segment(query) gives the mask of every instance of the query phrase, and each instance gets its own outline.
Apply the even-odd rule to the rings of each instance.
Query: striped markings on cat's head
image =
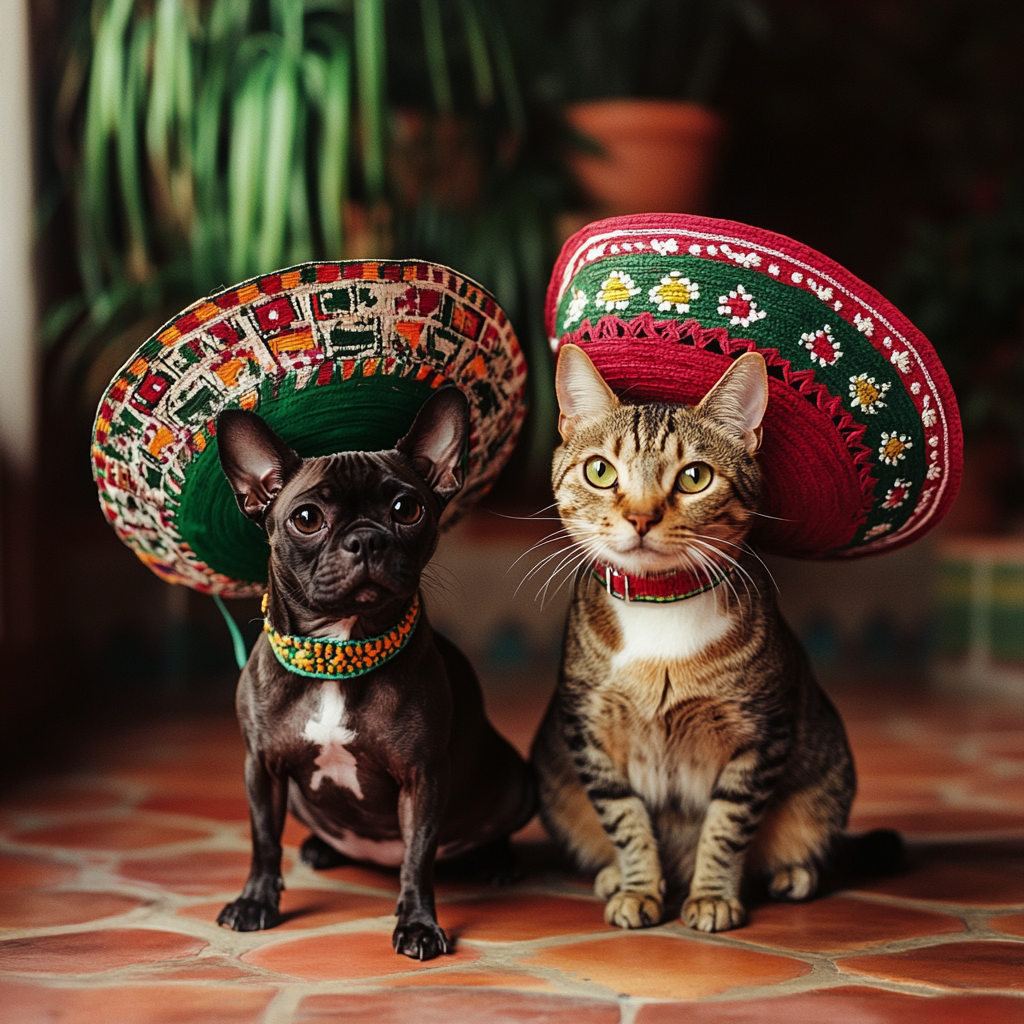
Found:
[[[593,556],[631,574],[644,575],[688,569],[699,571],[713,563],[723,568],[747,532],[759,498],[761,480],[753,457],[761,441],[761,423],[769,397],[764,359],[758,353],[746,353],[735,360],[696,408],[657,404],[625,404],[612,392],[583,349],[569,344],[561,349],[556,375],[562,442],[555,455],[552,481],[562,520],[573,539]]]

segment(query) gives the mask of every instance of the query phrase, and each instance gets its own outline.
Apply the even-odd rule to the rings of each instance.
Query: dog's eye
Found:
[[[419,501],[411,497],[406,496],[398,499],[393,503],[391,511],[393,519],[401,524],[408,525],[416,522],[422,514],[422,506]]]
[[[291,522],[301,534],[312,534],[317,532],[324,526],[324,516],[321,510],[312,504],[299,508],[292,516]]]

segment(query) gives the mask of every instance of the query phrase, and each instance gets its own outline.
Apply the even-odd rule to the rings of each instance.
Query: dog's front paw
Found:
[[[746,912],[742,904],[737,899],[729,899],[717,896],[692,896],[684,903],[682,919],[689,927],[706,932],[719,932],[739,927],[746,922]]]
[[[246,898],[241,898],[225,906],[218,916],[217,923],[237,931],[256,931],[275,927],[280,922],[280,915],[277,906]]]
[[[428,960],[452,951],[444,931],[434,922],[420,922],[416,921],[404,923],[400,921],[393,934],[393,946],[396,952],[417,960]]]
[[[654,926],[661,922],[663,907],[661,899],[650,893],[627,891],[618,891],[613,894],[606,904],[605,915],[607,923],[614,926],[631,929]]]

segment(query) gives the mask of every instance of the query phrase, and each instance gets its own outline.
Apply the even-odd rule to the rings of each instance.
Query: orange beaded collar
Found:
[[[280,634],[271,624],[267,615],[267,596],[263,599],[264,629],[274,655],[284,668],[299,675],[318,678],[354,678],[369,673],[392,659],[407,645],[419,620],[420,604],[418,593],[413,598],[400,622],[388,632],[378,636],[345,641],[337,638],[314,638]]]

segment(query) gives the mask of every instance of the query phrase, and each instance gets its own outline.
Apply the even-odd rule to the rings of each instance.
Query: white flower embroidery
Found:
[[[928,466],[926,475],[928,480],[935,480],[941,477],[942,473],[941,467],[935,461]]]
[[[780,267],[775,263],[769,265],[768,269],[768,273],[772,275],[778,277],[780,274]]]
[[[869,338],[873,336],[874,332],[874,325],[871,317],[862,317],[860,313],[856,313],[854,319],[854,323],[858,331],[864,334]]]
[[[890,362],[903,374],[909,373],[910,369],[910,359],[908,351],[904,350],[902,351],[894,351],[890,358]]]
[[[913,443],[908,438],[906,434],[901,434],[881,432],[881,444],[878,450],[880,457],[884,463],[894,466],[905,457],[906,449],[913,448]]]
[[[623,271],[616,270],[611,272],[609,276],[602,284],[596,295],[595,300],[596,305],[603,306],[609,312],[616,310],[625,310],[628,306],[631,298],[641,291],[640,287],[635,285],[633,280],[629,274]]]
[[[573,287],[572,290],[572,297],[566,312],[566,316],[563,326],[564,330],[581,318],[583,311],[589,301],[587,296],[583,290]]]
[[[803,274],[795,271],[791,275],[791,279],[794,283],[798,284],[803,281]]]
[[[834,311],[838,312],[843,308],[843,304],[841,300],[836,300],[833,304]]]
[[[830,302],[833,296],[833,289],[827,286],[821,285],[808,277],[807,282],[808,288],[817,295],[820,300],[824,302]]]
[[[801,340],[810,353],[811,363],[818,363],[823,367],[827,365],[834,365],[843,354],[838,342],[832,337],[830,325],[826,324],[823,329],[810,333],[801,334]]]
[[[937,420],[937,414],[935,409],[930,406],[931,395],[926,395],[923,400],[923,406],[921,414],[921,420],[925,427],[930,427],[934,426]]]
[[[852,407],[860,406],[865,413],[873,414],[880,408],[886,407],[886,403],[882,399],[890,388],[890,383],[883,383],[875,384],[875,377],[868,377],[866,373],[849,377],[850,382],[849,389]]]
[[[689,251],[691,255],[698,256],[701,254],[701,246],[698,244],[693,244],[689,246]]]
[[[650,244],[652,249],[661,255],[669,253],[674,253],[678,251],[678,245],[676,239],[670,238],[665,240],[651,239]]]
[[[921,384],[915,381],[911,385],[910,389],[912,394],[916,395],[920,393],[921,389]]]
[[[710,245],[706,248],[709,255],[713,256],[717,255],[718,251],[717,247],[713,245]]]
[[[759,309],[757,301],[748,293],[742,285],[738,284],[735,290],[730,291],[728,295],[719,296],[718,314],[730,317],[730,325],[748,327],[751,323],[766,318],[766,311]]]
[[[656,304],[659,311],[668,311],[674,308],[678,314],[690,311],[690,304],[699,298],[699,285],[686,277],[682,277],[680,271],[673,271],[662,277],[659,284],[651,288],[649,292],[649,301]]]
[[[898,478],[894,482],[892,487],[888,489],[885,500],[882,504],[882,508],[894,509],[903,505],[908,495],[910,485],[909,481]]]
[[[869,540],[888,532],[892,528],[892,524],[888,523],[881,523],[873,527],[866,532],[864,539]]]
[[[893,342],[892,337],[886,336],[883,343],[886,348],[892,348]]]
[[[607,247],[607,243],[601,243],[600,245],[592,247],[587,253],[587,260],[590,261],[594,260],[603,256]]]
[[[760,256],[755,253],[744,253],[733,251],[729,245],[724,242],[720,248],[721,252],[734,262],[746,268],[760,266],[762,261]]]

